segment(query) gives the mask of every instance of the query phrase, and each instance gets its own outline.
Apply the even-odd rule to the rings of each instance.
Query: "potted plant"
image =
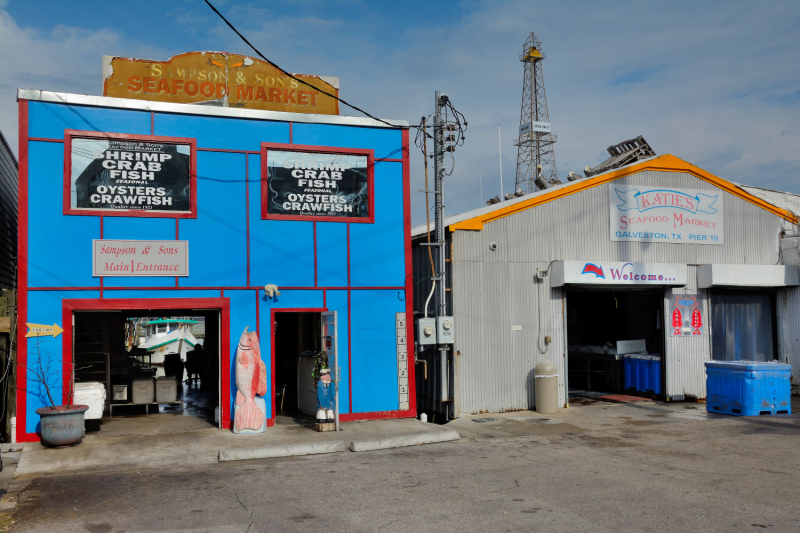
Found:
[[[74,365],[69,365],[69,378],[67,388],[67,405],[56,405],[51,392],[51,383],[58,377],[58,373],[51,369],[51,359],[48,352],[42,349],[43,338],[37,338],[34,349],[32,364],[27,369],[34,381],[43,388],[49,405],[35,410],[40,417],[40,435],[43,444],[52,447],[76,445],[80,443],[85,435],[84,414],[90,407],[86,405],[72,405],[74,389]]]

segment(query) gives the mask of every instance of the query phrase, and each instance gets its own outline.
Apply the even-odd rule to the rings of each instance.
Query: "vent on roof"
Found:
[[[654,157],[656,155],[654,151],[641,135],[633,139],[625,141],[616,145],[610,146],[607,150],[611,157],[599,165],[593,168],[585,167],[584,174],[589,177],[631,164],[646,158]]]

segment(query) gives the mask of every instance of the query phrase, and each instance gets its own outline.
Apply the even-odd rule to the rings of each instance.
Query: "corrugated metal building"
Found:
[[[10,289],[14,287],[17,241],[18,186],[18,164],[4,136],[0,133],[0,289]]]
[[[418,409],[457,415],[533,408],[533,369],[540,360],[551,360],[559,370],[559,405],[568,406],[570,389],[625,389],[606,369],[595,372],[586,351],[616,352],[612,341],[646,339],[646,353],[661,356],[660,383],[650,393],[668,400],[706,397],[704,362],[714,359],[774,359],[792,363],[795,384],[800,371],[800,293],[797,266],[784,263],[781,240],[798,234],[796,215],[673,156],[664,155],[617,170],[447,218],[448,304],[455,323],[455,343],[446,363],[433,359],[433,350],[417,350],[417,360],[426,362],[428,378],[417,372]],[[415,317],[421,316],[431,286],[428,248],[420,245],[426,238],[426,225],[412,229]],[[750,337],[734,334],[738,323],[755,308],[763,318]],[[650,224],[684,226],[666,233],[647,229]],[[648,199],[663,200],[671,205],[650,205]],[[623,315],[620,324],[608,322]]]

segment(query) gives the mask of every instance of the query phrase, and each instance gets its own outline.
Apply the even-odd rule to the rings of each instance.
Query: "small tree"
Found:
[[[17,363],[31,373],[34,381],[40,384],[44,389],[46,393],[50,409],[55,410],[56,404],[52,396],[51,387],[57,379],[60,374],[57,370],[51,368],[52,359],[49,356],[49,352],[42,347],[47,338],[43,337],[36,337],[33,350],[28,354],[34,358],[27,367]],[[68,364],[69,379],[67,385],[67,407],[71,407],[74,394],[75,368],[75,364]]]

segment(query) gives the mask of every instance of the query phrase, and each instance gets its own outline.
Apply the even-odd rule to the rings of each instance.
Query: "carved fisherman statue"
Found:
[[[318,408],[316,417],[317,424],[334,423],[335,386],[331,381],[330,370],[324,367],[320,372],[320,378],[317,384],[317,390]]]

